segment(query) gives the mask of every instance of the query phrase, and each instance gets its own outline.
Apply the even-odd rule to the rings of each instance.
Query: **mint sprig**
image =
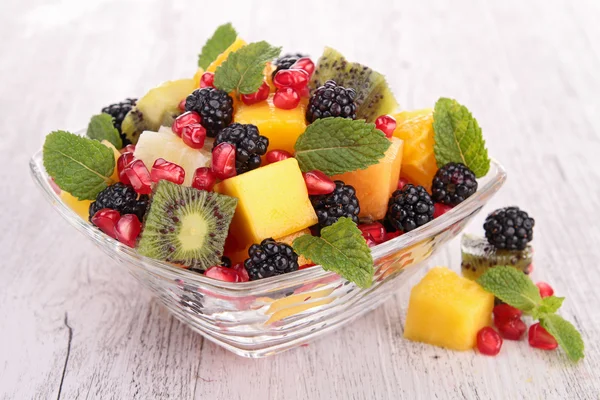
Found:
[[[455,100],[441,97],[435,104],[433,119],[434,137],[434,153],[439,168],[450,162],[462,163],[472,170],[478,178],[486,175],[490,167],[490,161],[481,130],[476,119],[472,115],[466,107],[460,104]]]
[[[553,296],[541,298],[539,290],[526,275],[512,267],[506,266],[497,266],[486,271],[477,281],[485,290],[493,294],[504,302],[539,320],[541,325],[553,336],[571,359],[576,361],[584,357],[584,343],[580,334],[573,325],[556,313],[562,304],[565,298]]]
[[[376,129],[374,124],[367,123],[363,120],[352,120],[336,117],[318,119],[308,126],[306,130],[298,139],[295,145],[295,156],[303,172],[314,170],[319,170],[330,176],[366,168],[379,162],[384,156],[391,143],[380,130]]]
[[[215,87],[229,93],[235,91],[241,94],[250,94],[256,92],[263,83],[264,79],[263,72],[267,62],[279,56],[282,47],[275,47],[264,41],[249,44],[234,52],[230,53],[226,60],[215,70],[214,83]]]
[[[95,140],[83,137],[64,131],[54,131],[47,136],[43,147],[43,163],[47,172],[61,189],[69,193],[80,200],[92,200],[96,198],[97,194],[109,185],[115,182],[110,178],[115,168],[115,160],[113,151],[106,146]]]
[[[362,288],[367,288],[371,286],[374,274],[373,261],[369,248],[355,223],[350,218],[342,217],[332,225],[321,229],[321,237],[306,235],[300,236],[294,240],[293,245],[295,252],[321,265],[325,270],[334,272],[346,279],[355,283]]]
[[[89,122],[87,130],[87,136],[98,141],[107,140],[116,148],[120,150],[123,146],[122,140],[118,130],[114,127],[112,115],[103,113],[98,115],[94,115]]]
[[[216,29],[211,38],[209,38],[203,47],[201,52],[198,57],[198,66],[205,69],[224,51],[237,39],[237,33],[230,22],[225,24],[221,25]]]

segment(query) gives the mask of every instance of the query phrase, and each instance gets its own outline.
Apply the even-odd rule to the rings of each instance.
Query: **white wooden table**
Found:
[[[399,1],[371,2],[352,7],[351,1],[264,1],[183,3],[166,1],[3,0],[0,6],[0,152],[0,399],[9,399],[307,399],[501,399],[600,399],[600,254],[600,161],[600,3],[596,0],[469,1],[465,0],[421,2]],[[401,105],[407,109],[430,107],[440,95],[454,97],[469,106],[482,124],[490,151],[509,171],[509,183],[468,229],[479,233],[484,214],[497,207],[517,204],[536,217],[536,267],[533,278],[550,282],[559,294],[568,297],[561,313],[581,330],[587,346],[585,360],[573,366],[561,352],[535,351],[525,342],[506,342],[499,357],[491,358],[471,352],[455,352],[403,340],[403,321],[410,287],[406,287],[384,306],[346,327],[307,346],[265,360],[242,359],[205,340],[174,319],[138,283],[62,220],[45,202],[29,178],[27,159],[42,145],[44,135],[55,129],[79,130],[104,106],[130,96],[138,96],[160,81],[194,74],[197,52],[216,25],[231,20],[247,40],[267,40],[290,51],[307,51],[316,58],[326,43],[386,74]],[[434,263],[458,269],[461,257],[456,240],[437,256]]]

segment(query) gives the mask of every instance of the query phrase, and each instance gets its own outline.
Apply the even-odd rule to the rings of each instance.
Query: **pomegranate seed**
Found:
[[[499,304],[493,308],[494,321],[496,325],[509,321],[513,319],[519,319],[522,315],[522,311],[518,309],[507,304]]]
[[[546,350],[553,350],[557,348],[558,344],[555,338],[544,328],[538,322],[530,326],[528,335],[528,339],[530,346],[536,348]]]
[[[391,138],[396,127],[396,120],[392,117],[388,115],[382,115],[376,119],[375,123],[375,127],[383,132],[387,138]]]
[[[299,69],[303,70],[311,77],[315,69],[315,66],[311,59],[307,57],[304,57],[299,59],[289,68],[292,69]]]
[[[249,275],[246,269],[245,268],[243,263],[239,263],[232,266],[233,270],[237,272],[237,273],[240,278],[240,282],[248,282],[249,280]]]
[[[212,170],[218,179],[226,179],[236,175],[235,158],[236,160],[236,150],[235,146],[227,142],[223,142],[215,147],[212,151]]]
[[[178,105],[178,109],[183,112],[185,111],[186,99],[187,98],[185,98],[181,100]]]
[[[182,114],[176,118],[172,125],[172,130],[177,136],[181,137],[183,132],[183,128],[189,125],[196,124],[200,124],[201,118],[197,112],[189,111]]]
[[[535,285],[539,288],[540,296],[543,298],[551,296],[555,293],[553,289],[548,283],[544,282],[539,282]]]
[[[158,158],[153,165],[151,172],[151,178],[153,182],[157,182],[160,180],[166,180],[180,185],[184,182],[185,178],[185,170],[180,166],[174,163],[167,161],[162,158]]]
[[[501,336],[491,327],[483,327],[477,334],[477,347],[480,353],[487,355],[494,356],[499,353],[503,343]]]
[[[121,217],[119,212],[112,209],[105,208],[96,212],[90,221],[96,226],[103,232],[112,238],[116,238],[117,234],[115,228],[117,223]]]
[[[205,271],[205,276],[222,281],[229,282],[240,282],[241,279],[238,273],[234,270],[230,268],[219,266],[214,266]]]
[[[369,233],[363,233],[363,236],[369,248],[376,246],[378,244]]]
[[[142,229],[142,225],[138,218],[136,214],[126,214],[121,217],[117,223],[115,229],[116,234],[116,238],[122,243],[130,247],[135,247],[136,241]]]
[[[383,242],[385,242],[395,238],[401,235],[402,235],[403,232],[399,231],[394,231],[396,232],[386,232]]]
[[[405,185],[409,183],[407,179],[403,178],[400,178],[398,182],[397,190],[402,190]]]
[[[201,77],[199,85],[201,87],[199,88],[214,87],[214,73],[210,72],[205,72]]]
[[[293,109],[298,106],[300,101],[300,97],[297,92],[293,89],[289,87],[277,90],[273,98],[273,102],[276,107],[280,109],[284,109],[286,110]]]
[[[378,222],[374,222],[369,224],[361,224],[357,226],[362,232],[364,237],[369,234],[375,242],[379,244],[383,242],[385,238],[386,232],[384,226]]]
[[[310,91],[308,87],[309,86],[306,86],[298,91],[298,95],[302,98],[309,98],[310,96]]]
[[[201,149],[204,145],[205,140],[206,136],[206,129],[199,123],[195,123],[184,127],[181,136],[185,144],[194,149]]]
[[[336,188],[336,184],[326,175],[322,172],[318,170],[314,170],[302,174],[303,175],[308,192],[309,195],[315,195],[328,194],[333,192]]]
[[[279,150],[275,149],[277,150],[271,150],[266,153],[266,159],[269,164],[284,160],[292,157],[292,155],[288,152],[284,150]]]
[[[119,150],[121,154],[123,154],[129,152],[134,153],[135,151],[135,145],[131,144],[130,144]]]
[[[53,190],[57,195],[60,195],[62,191],[58,185],[56,183],[53,178],[50,177],[48,180],[49,184]]]
[[[513,318],[499,323],[495,322],[497,328],[503,338],[510,340],[520,340],[523,336],[523,334],[527,331],[527,327],[523,321],[519,318]]]
[[[433,214],[434,219],[444,214],[452,209],[452,207],[444,204],[439,203],[435,203],[434,206],[434,216]]]
[[[251,94],[241,94],[241,98],[245,105],[250,105],[266,100],[270,93],[270,89],[269,85],[265,82],[264,82],[257,91]]]
[[[215,184],[217,178],[215,174],[210,168],[204,167],[199,167],[195,172],[192,181],[192,187],[193,187],[199,190],[212,191]]]
[[[125,184],[129,185],[130,183],[129,179],[125,173],[125,169],[135,160],[133,152],[126,152],[121,155],[117,161],[117,168],[120,181]]]
[[[152,193],[152,180],[148,171],[145,165],[142,160],[135,160],[127,167],[126,167],[124,171],[131,185],[138,194],[148,194]]]
[[[281,70],[277,72],[273,79],[273,84],[279,89],[290,87],[296,90],[300,90],[308,85],[309,78],[309,74],[305,71],[301,69],[289,69],[285,70]]]

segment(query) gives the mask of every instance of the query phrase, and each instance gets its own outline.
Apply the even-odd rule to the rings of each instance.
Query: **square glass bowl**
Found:
[[[489,173],[479,181],[478,191],[464,202],[426,225],[372,248],[375,272],[372,287],[362,290],[354,284],[318,266],[270,278],[242,283],[232,283],[215,280],[170,264],[141,256],[133,249],[104,234],[73,211],[52,188],[49,177],[44,169],[41,149],[29,160],[32,176],[46,198],[60,215],[91,240],[114,260],[125,267],[144,285],[154,293],[174,316],[209,340],[241,356],[256,358],[269,356],[298,346],[334,330],[377,307],[404,285],[412,274],[425,265],[428,258],[447,242],[458,235],[474,216],[500,188],[506,179],[506,172],[499,163],[492,161]]]

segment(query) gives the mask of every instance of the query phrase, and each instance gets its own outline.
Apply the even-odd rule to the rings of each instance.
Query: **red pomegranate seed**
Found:
[[[477,334],[477,347],[480,353],[487,355],[494,356],[499,353],[503,343],[501,336],[491,327],[483,327]]]
[[[495,324],[502,337],[509,340],[520,340],[523,336],[523,334],[527,331],[527,327],[523,321],[519,318],[513,318],[499,323],[495,321]]]
[[[201,77],[199,85],[201,87],[199,88],[214,87],[214,73],[210,72],[205,72]]]
[[[557,348],[558,344],[555,338],[544,328],[538,322],[530,326],[528,335],[528,339],[530,346],[536,348],[546,350],[553,350]]]
[[[276,149],[277,150],[271,150],[266,153],[266,159],[269,164],[284,160],[292,157],[292,155],[288,152],[284,150],[280,150]]]
[[[129,152],[134,153],[135,151],[135,145],[131,144],[130,144],[119,150],[121,154],[123,154]]]
[[[96,212],[90,221],[96,226],[103,232],[112,238],[116,238],[117,234],[115,229],[118,222],[121,217],[119,212],[115,210],[105,208]]]
[[[184,182],[185,178],[185,170],[180,166],[174,163],[172,163],[161,158],[158,158],[153,165],[151,172],[151,178],[153,182],[157,182],[160,180],[166,180],[180,185]]]
[[[60,195],[62,191],[58,185],[56,183],[53,178],[49,177],[48,180],[49,184],[53,190],[57,195]]]
[[[300,90],[308,85],[309,78],[309,74],[305,71],[301,69],[289,69],[285,70],[281,70],[277,72],[273,79],[273,84],[279,89],[290,87],[296,90]]]
[[[117,161],[117,168],[120,181],[125,184],[129,185],[130,183],[129,179],[125,173],[125,169],[135,160],[133,152],[126,152],[121,155]]]
[[[195,172],[192,181],[192,187],[193,187],[199,190],[212,191],[217,179],[216,175],[210,168],[204,167],[199,167]]]
[[[400,178],[398,182],[397,190],[402,190],[405,185],[409,183],[407,179],[403,178]]]
[[[363,233],[363,236],[369,248],[376,246],[378,244],[369,233]]]
[[[303,70],[311,77],[315,69],[315,66],[311,59],[307,57],[304,57],[299,59],[289,68],[292,69],[299,69]]]
[[[181,100],[178,105],[178,109],[183,112],[185,111],[186,99],[187,98],[185,98]]]
[[[237,272],[238,275],[240,279],[240,282],[248,282],[249,280],[249,275],[246,269],[245,268],[243,263],[239,263],[232,266],[232,269]]]
[[[142,225],[138,218],[136,214],[126,214],[121,217],[117,223],[115,229],[116,234],[116,238],[122,243],[130,247],[135,247],[136,241],[142,229]]]
[[[223,180],[232,177],[236,175],[236,150],[235,146],[227,142],[223,142],[215,147],[212,151],[212,170],[215,174],[217,178]]]
[[[375,123],[375,127],[383,132],[387,138],[391,138],[396,127],[396,120],[392,117],[388,115],[382,115],[376,119]]]
[[[206,129],[199,123],[197,123],[188,125],[183,128],[181,136],[185,144],[194,149],[201,149],[204,145],[206,137]]]
[[[124,171],[131,185],[138,194],[148,194],[152,193],[152,180],[150,174],[142,160],[135,160],[127,167],[126,167]]]
[[[400,231],[397,231],[393,232],[386,232],[383,242],[385,242],[395,238],[403,234],[404,233]]]
[[[241,94],[241,98],[245,105],[250,105],[266,100],[270,93],[270,89],[269,85],[265,82],[264,82],[257,91],[251,94]]]
[[[385,239],[386,232],[384,226],[378,222],[374,222],[369,224],[361,224],[357,226],[362,232],[365,238],[367,234],[371,236],[373,240],[377,243],[382,243]]]
[[[452,209],[452,207],[444,204],[439,203],[435,203],[434,206],[434,216],[433,214],[434,219],[444,214]]]
[[[307,86],[299,90],[298,91],[298,95],[302,98],[309,98],[310,96],[310,91],[308,87],[309,86]]]
[[[231,268],[224,267],[220,266],[214,266],[205,271],[205,276],[222,281],[229,282],[240,282],[241,278],[237,272]]]
[[[300,97],[297,92],[293,89],[289,87],[277,90],[273,98],[273,102],[276,107],[280,109],[284,109],[286,110],[293,109],[298,106],[300,101]]]
[[[318,170],[314,170],[302,174],[303,175],[308,192],[309,195],[315,195],[328,194],[333,192],[336,188],[336,184],[326,175],[322,172]]]
[[[172,130],[177,136],[181,137],[183,132],[183,128],[190,125],[195,124],[200,124],[201,118],[197,112],[189,111],[182,114],[176,118],[172,125]]]
[[[553,289],[548,283],[544,282],[539,282],[535,285],[539,288],[540,296],[543,298],[551,296],[555,293]]]
[[[518,309],[507,304],[499,304],[493,308],[494,321],[496,325],[515,319],[522,317],[522,311]]]

